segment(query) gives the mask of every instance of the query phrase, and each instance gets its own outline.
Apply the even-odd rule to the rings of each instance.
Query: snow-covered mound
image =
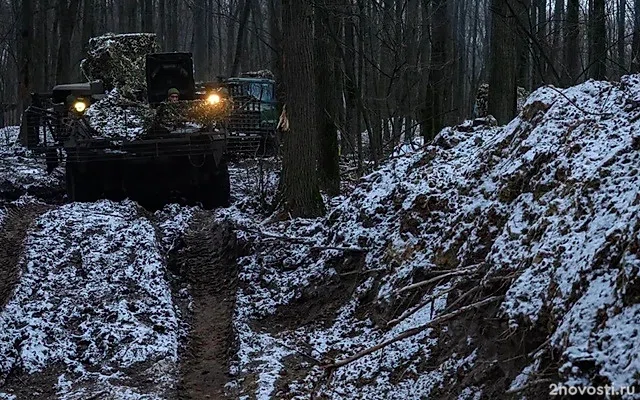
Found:
[[[640,385],[640,286],[640,75],[625,76],[620,84],[590,81],[568,89],[540,88],[528,98],[520,115],[504,128],[470,124],[443,130],[423,152],[393,159],[363,180],[351,196],[323,219],[256,226],[243,230],[257,252],[240,260],[241,282],[236,323],[240,341],[235,393],[260,398],[308,398],[310,391],[323,398],[411,399],[426,398],[466,399],[489,398],[516,398],[547,398],[550,384],[616,387]],[[394,342],[348,362],[348,357],[386,341]],[[637,395],[623,394],[621,399],[640,398],[640,390]]]
[[[164,257],[152,223],[141,215],[138,207],[132,202],[116,203],[102,201],[95,203],[75,203],[52,209],[38,218],[25,243],[25,252],[21,261],[23,273],[14,295],[0,315],[0,383],[4,383],[6,392],[26,390],[19,382],[32,376],[52,376],[58,398],[71,399],[102,398],[150,399],[171,397],[176,385],[178,356],[179,324],[166,277]],[[165,221],[164,226],[167,230],[180,229]]]

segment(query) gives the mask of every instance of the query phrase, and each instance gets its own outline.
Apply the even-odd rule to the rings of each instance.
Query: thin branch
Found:
[[[586,114],[600,116],[609,116],[612,114],[610,113],[602,113],[592,112],[584,109],[579,106],[561,91],[551,85],[546,85],[544,86],[555,91],[561,95],[563,97],[571,104],[580,111]]]
[[[314,246],[310,248],[312,249],[311,250],[321,251],[328,250],[334,250],[346,252],[363,253],[368,251],[368,249],[352,246],[345,247],[335,246]]]
[[[412,284],[399,289],[396,292],[396,294],[400,294],[407,291],[417,288],[439,281],[439,280],[453,276],[468,274],[469,273],[474,271],[470,269],[464,269],[462,270],[456,270],[448,273],[442,274],[432,278]]]
[[[534,386],[542,384],[547,384],[553,382],[553,380],[551,379],[540,379],[526,384],[522,386],[512,389],[506,391],[505,394],[513,394],[518,393],[527,389]]]
[[[413,308],[407,311],[400,316],[394,319],[387,322],[386,326],[389,327],[395,325],[409,317],[414,314],[428,304],[445,295],[459,288],[455,286],[448,289],[433,295],[428,296],[422,301]]]
[[[255,234],[256,236],[272,239],[276,239],[293,242],[304,244],[311,244],[316,243],[309,238],[299,237],[294,237],[286,236],[259,230],[240,225],[235,225],[235,228],[242,231]]]
[[[365,349],[354,355],[341,360],[336,361],[331,364],[321,366],[327,370],[332,370],[348,364],[398,341],[414,336],[429,328],[452,319],[472,309],[476,309],[483,306],[498,300],[500,300],[505,296],[494,296],[483,300],[463,307],[453,312],[442,315],[418,327],[407,330],[392,338],[372,347]]]

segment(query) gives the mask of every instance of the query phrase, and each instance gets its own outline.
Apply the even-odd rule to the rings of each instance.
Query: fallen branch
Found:
[[[545,341],[534,350],[529,353],[528,356],[528,357],[533,358],[536,354],[537,353],[550,343],[551,339],[551,336],[549,336]]]
[[[367,273],[378,272],[387,271],[387,269],[385,268],[374,268],[376,269],[363,270],[359,270],[351,271],[343,273],[340,273],[339,276],[347,276],[357,274],[363,274]]]
[[[275,342],[279,345],[288,349],[310,360],[319,365],[321,365],[322,361],[310,355],[291,346],[290,346],[283,342],[274,338],[273,337],[274,342]]]
[[[448,289],[433,295],[428,296],[421,302],[412,309],[407,311],[397,318],[394,319],[387,322],[386,326],[389,327],[395,325],[409,317],[414,314],[428,304],[431,303],[438,298],[447,294],[458,288],[455,286]]]
[[[456,300],[445,309],[445,311],[448,311],[455,307],[458,304],[468,296],[474,293],[483,288],[482,286],[475,286],[463,294],[459,296]]]
[[[313,250],[319,251],[330,250],[335,250],[339,251],[348,252],[363,253],[368,251],[368,249],[352,246],[348,247],[330,246],[314,246],[310,249]]]
[[[399,294],[407,291],[427,285],[452,276],[463,275],[473,271],[469,269],[465,269],[463,270],[455,270],[452,272],[447,273],[422,281],[409,285],[399,289],[394,293]]]
[[[354,355],[341,360],[336,361],[331,364],[323,365],[323,368],[330,370],[335,369],[348,364],[398,341],[414,336],[423,331],[429,328],[447,321],[456,317],[472,309],[478,308],[495,301],[503,298],[505,296],[494,296],[463,307],[453,312],[442,315],[420,326],[407,330],[392,338],[372,347],[365,349]]]
[[[251,228],[240,225],[235,225],[235,228],[242,231],[252,233],[258,236],[271,239],[276,239],[293,242],[307,244],[312,244],[316,242],[308,238],[298,237],[293,237],[281,235],[264,231],[260,231],[256,229]]]
[[[553,382],[553,380],[551,379],[538,379],[540,380],[533,381],[522,386],[512,389],[506,391],[505,394],[514,394],[525,390],[531,387],[542,384],[547,384]]]
[[[236,225],[236,228],[241,231],[248,232],[267,239],[274,239],[286,241],[294,243],[312,245],[317,242],[309,238],[287,236],[259,230],[240,225]],[[339,246],[312,246],[310,250],[322,251],[327,250],[334,250],[346,252],[362,253],[368,251],[368,249],[354,246],[347,246],[343,247]]]

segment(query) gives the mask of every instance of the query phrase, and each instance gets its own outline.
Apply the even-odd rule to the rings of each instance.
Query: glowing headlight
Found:
[[[207,102],[212,105],[215,104],[219,103],[221,100],[221,99],[219,95],[214,93],[215,94],[210,94],[207,98]]]
[[[86,109],[86,103],[82,101],[76,101],[73,106],[76,112],[81,113],[85,111]]]

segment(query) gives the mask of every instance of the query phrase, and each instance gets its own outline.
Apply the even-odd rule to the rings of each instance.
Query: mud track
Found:
[[[225,399],[224,386],[229,380],[229,362],[236,352],[235,337],[232,324],[237,284],[237,244],[235,235],[229,224],[214,222],[211,214],[203,213],[197,217],[184,238],[184,246],[178,253],[174,262],[180,273],[191,285],[191,294],[193,298],[193,307],[189,323],[191,328],[188,345],[182,360],[178,390],[180,399]]]
[[[2,310],[12,296],[19,279],[21,271],[19,262],[24,249],[24,241],[28,231],[37,217],[52,207],[34,203],[23,206],[9,206],[7,210],[7,214],[0,225],[0,310]]]

